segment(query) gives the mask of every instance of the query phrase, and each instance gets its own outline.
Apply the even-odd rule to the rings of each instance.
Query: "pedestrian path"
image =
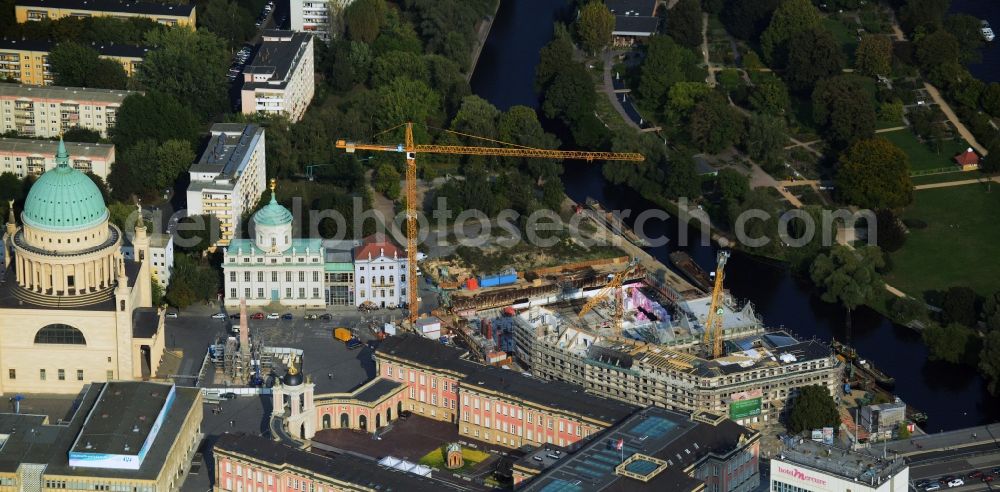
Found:
[[[991,181],[1000,183],[1000,176],[996,176],[988,179],[984,178],[969,179],[967,180],[952,181],[939,183],[933,183],[915,186],[914,190],[920,190],[951,187],[973,184],[986,184]]]

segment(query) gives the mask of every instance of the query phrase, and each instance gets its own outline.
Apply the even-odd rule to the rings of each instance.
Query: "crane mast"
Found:
[[[596,152],[582,151],[565,151],[533,148],[487,139],[491,141],[508,145],[504,147],[455,146],[443,145],[415,144],[413,135],[413,122],[406,122],[404,143],[392,145],[360,144],[341,139],[335,142],[335,147],[353,153],[358,150],[405,153],[406,163],[405,177],[407,253],[407,293],[409,316],[411,322],[416,321],[419,305],[416,270],[417,240],[418,236],[416,214],[416,173],[417,165],[416,158],[418,153],[464,155],[478,155],[512,157],[566,159],[578,159],[590,162],[595,160],[644,161],[644,155],[636,153]]]
[[[626,268],[613,275],[607,284],[596,294],[587,301],[578,313],[578,317],[582,317],[593,309],[600,302],[613,293],[614,299],[612,322],[612,326],[615,338],[621,336],[621,324],[624,317],[624,295],[622,287],[623,283],[628,276],[634,271],[638,264],[638,260],[633,258]]]
[[[704,336],[704,342],[706,349],[712,353],[714,359],[721,356],[723,351],[723,328],[722,324],[723,309],[722,304],[724,269],[730,255],[729,251],[721,250],[717,256],[717,261],[714,284],[711,296],[711,301],[708,314],[705,325]]]

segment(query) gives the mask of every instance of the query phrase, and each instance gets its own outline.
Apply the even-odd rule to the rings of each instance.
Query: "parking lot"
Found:
[[[919,491],[930,490],[948,490],[957,492],[997,490],[1000,483],[1000,452],[943,460],[920,464],[912,464],[910,470],[910,479],[914,489]],[[947,482],[956,478],[962,480],[963,485],[948,488]],[[938,483],[941,489],[936,489],[929,484]]]

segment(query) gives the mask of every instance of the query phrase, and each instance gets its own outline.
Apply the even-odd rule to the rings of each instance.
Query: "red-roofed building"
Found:
[[[396,307],[405,304],[407,296],[406,291],[406,281],[407,261],[406,252],[384,236],[372,235],[364,239],[361,245],[355,248],[354,253],[355,302],[357,306],[366,305],[377,307]]]
[[[974,170],[979,168],[980,157],[972,148],[968,148],[966,151],[954,157],[954,159],[958,166],[964,171]]]

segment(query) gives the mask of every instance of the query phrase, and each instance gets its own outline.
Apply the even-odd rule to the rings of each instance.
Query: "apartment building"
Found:
[[[343,31],[343,13],[347,6],[351,4],[353,0],[290,0],[290,29],[297,32],[306,32],[314,35],[322,41],[327,42],[338,35]]]
[[[12,80],[23,84],[36,85],[51,85],[54,80],[54,75],[50,70],[48,60],[49,54],[56,44],[48,41],[0,39],[0,79]],[[128,76],[132,76],[136,68],[143,60],[149,48],[130,45],[100,44],[92,44],[91,47],[98,52],[100,58],[115,60],[120,63]]]
[[[298,121],[302,117],[315,92],[314,69],[313,36],[309,34],[277,30],[268,30],[263,32],[261,42],[251,63],[245,67],[243,85],[241,92],[241,106],[243,114],[283,114],[292,122]]]
[[[196,10],[194,5],[122,0],[16,0],[15,5],[15,15],[18,23],[49,19],[55,20],[67,17],[110,17],[125,19],[136,17],[147,18],[168,26],[183,26],[194,28],[196,24]]]
[[[153,280],[158,282],[165,290],[169,284],[174,263],[174,247],[173,236],[169,234],[151,233],[149,236],[149,248],[151,272]],[[134,260],[134,248],[130,242],[122,245],[122,251],[123,257],[127,260]]]
[[[266,188],[265,133],[264,128],[253,124],[220,123],[211,126],[211,136],[207,146],[197,162],[189,168],[190,182],[186,194],[188,215],[210,214],[218,218],[221,225],[221,237],[218,245],[228,245],[244,213],[248,213],[256,205]]]
[[[558,381],[547,381],[491,366],[480,365],[463,357],[464,352],[416,335],[407,335],[387,338],[375,353],[377,373],[380,377],[405,383],[407,387],[403,408],[428,418],[455,423],[459,429],[459,435],[509,448],[518,448],[526,444],[535,445],[552,444],[571,448],[638,411],[640,407],[585,392],[582,387]]]
[[[778,331],[731,338],[726,341],[727,355],[711,360],[683,350],[690,347],[661,345],[627,340],[611,342],[581,329],[551,324],[552,317],[536,311],[525,311],[515,319],[516,356],[538,378],[565,381],[583,386],[587,391],[641,406],[651,405],[687,412],[704,411],[727,416],[742,425],[759,426],[778,417],[791,397],[804,385],[820,385],[826,387],[835,395],[843,368],[828,346],[817,340],[800,341],[787,333]]]
[[[11,173],[21,177],[29,175],[39,176],[46,171],[54,168],[58,164],[55,156],[60,142],[52,140],[40,140],[13,138],[0,138],[0,173]],[[65,146],[71,157],[71,166],[83,172],[91,173],[106,180],[115,159],[115,148],[114,144],[65,142]]]
[[[401,306],[405,304],[407,297],[406,291],[407,257],[406,252],[384,237],[373,236],[364,239],[362,245],[354,250],[354,295],[356,306],[366,305],[383,308]]]
[[[27,137],[53,138],[74,127],[88,128],[97,131],[102,137],[107,138],[109,129],[114,126],[116,114],[124,99],[135,92],[126,90],[93,89],[57,86],[36,86],[9,84],[0,84],[0,128],[2,132],[15,131]]]

